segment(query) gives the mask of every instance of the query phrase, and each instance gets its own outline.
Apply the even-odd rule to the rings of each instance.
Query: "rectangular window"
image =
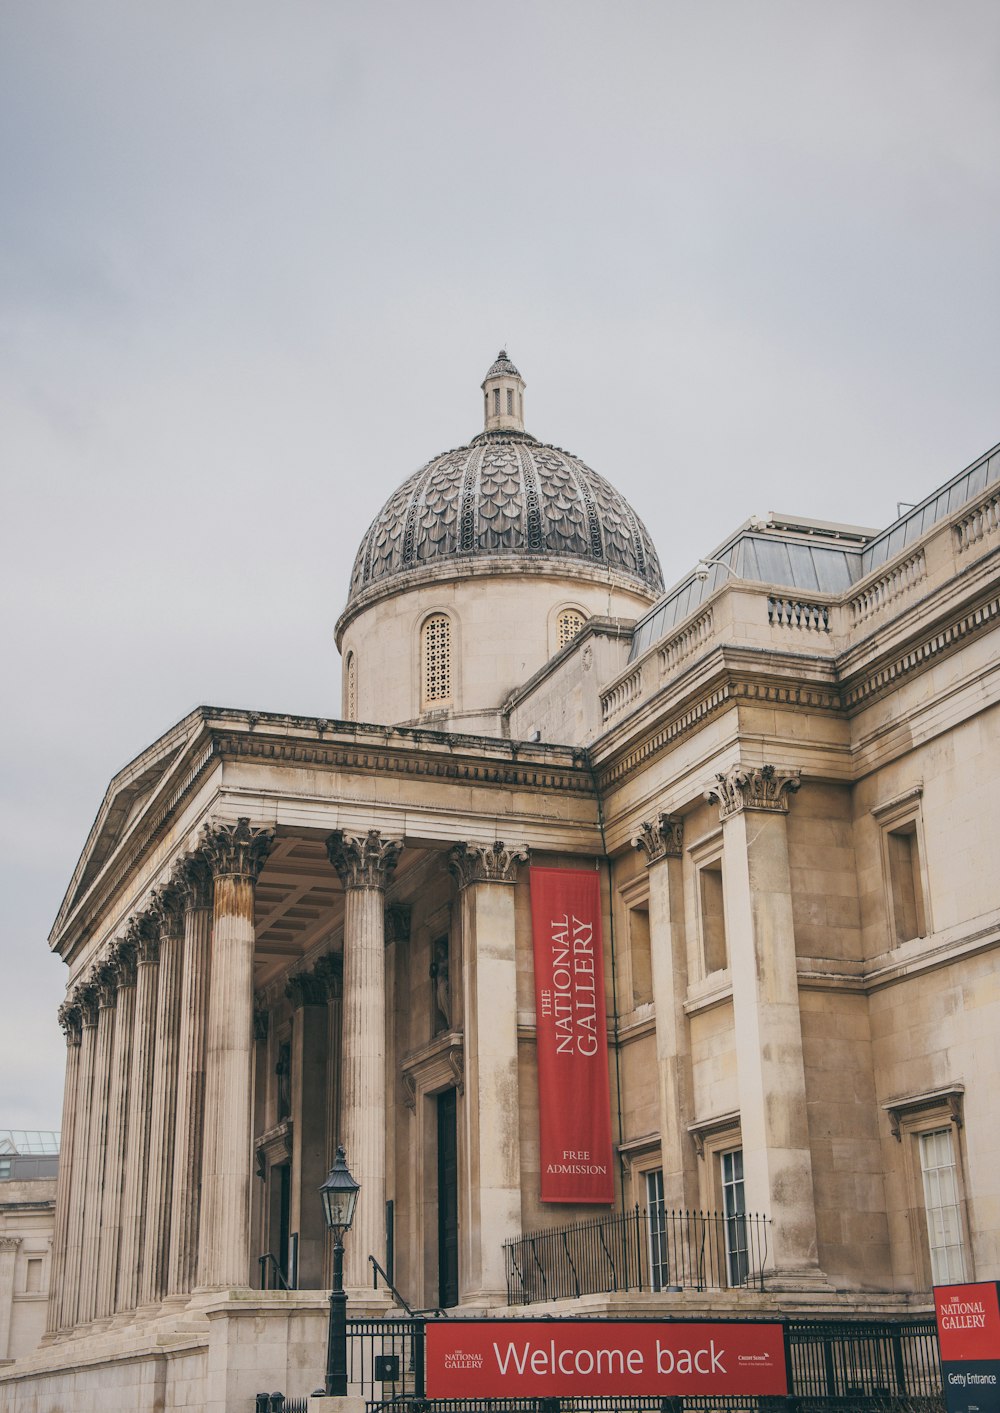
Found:
[[[746,1285],[749,1271],[748,1248],[742,1149],[738,1149],[720,1154],[725,1234],[725,1247],[728,1285],[733,1286]]]
[[[648,906],[636,906],[629,909],[628,915],[633,1001],[633,1007],[651,1002],[653,998],[652,983],[650,930]]]
[[[506,394],[507,410],[507,415],[513,415],[513,391],[508,389]]]
[[[722,858],[719,857],[701,866],[698,873],[701,933],[704,969],[706,974],[726,969],[728,962],[723,890]]]
[[[896,943],[900,943],[926,935],[918,839],[915,818],[903,825],[887,831],[885,840],[888,864],[892,917]]]
[[[966,1268],[963,1249],[962,1220],[957,1169],[951,1130],[946,1128],[921,1133],[918,1138],[932,1279],[935,1284],[961,1282],[966,1279]]]
[[[647,1205],[650,1250],[649,1254],[651,1287],[653,1291],[662,1291],[670,1281],[669,1256],[667,1245],[663,1178],[662,1169],[656,1169],[646,1173]]]
[[[499,416],[500,410],[500,389],[494,389],[494,413]]]
[[[26,1280],[25,1289],[27,1293],[40,1293],[42,1289],[42,1258],[28,1258],[26,1266]]]

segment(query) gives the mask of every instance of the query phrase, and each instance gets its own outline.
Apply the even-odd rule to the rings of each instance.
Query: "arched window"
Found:
[[[585,615],[578,609],[569,608],[562,611],[557,617],[557,650],[562,648],[576,637],[585,623]]]
[[[348,653],[345,665],[345,709],[346,719],[350,721],[357,721],[357,670],[355,653],[352,651]]]
[[[446,614],[435,614],[427,619],[423,625],[421,637],[422,691],[423,706],[450,702],[452,696],[451,655],[451,624]]]

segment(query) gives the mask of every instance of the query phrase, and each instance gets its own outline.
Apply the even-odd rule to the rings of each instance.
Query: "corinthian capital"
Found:
[[[338,874],[345,889],[385,888],[396,865],[403,841],[385,839],[377,830],[373,829],[360,836],[350,835],[342,831],[335,831],[327,838],[327,849],[329,860]]]
[[[263,867],[274,840],[273,830],[251,827],[248,817],[241,817],[234,826],[210,821],[203,826],[201,847],[214,877],[233,876],[256,882]]]
[[[125,938],[120,938],[113,944],[110,955],[110,962],[115,972],[118,988],[135,986],[137,961],[136,949],[133,942]]]
[[[184,908],[196,910],[212,908],[213,888],[212,872],[205,858],[199,854],[190,854],[181,859],[174,872],[173,879],[181,895]]]
[[[142,913],[130,919],[126,931],[125,941],[134,949],[137,963],[156,964],[159,959],[159,930],[152,915],[148,913]]]
[[[780,813],[788,813],[788,796],[801,788],[800,770],[780,770],[771,765],[754,767],[737,764],[724,773],[716,775],[716,785],[704,793],[706,801],[720,804],[720,818],[724,819],[743,810],[758,810]]]
[[[150,913],[153,924],[157,929],[161,938],[177,939],[183,936],[184,927],[183,914],[183,895],[175,883],[171,882],[154,890],[151,898]]]
[[[667,857],[680,857],[683,849],[683,819],[662,812],[651,822],[644,822],[640,824],[638,833],[631,841],[633,849],[641,849],[645,854],[647,867]]]
[[[81,1037],[82,1018],[79,1006],[72,1001],[66,1001],[61,1004],[58,1011],[58,1019],[60,1026],[63,1030],[68,1045],[79,1045]]]
[[[461,842],[453,846],[449,852],[448,865],[461,890],[473,883],[486,882],[512,884],[516,882],[518,864],[528,860],[528,849],[522,846],[507,847],[502,840],[490,844]]]

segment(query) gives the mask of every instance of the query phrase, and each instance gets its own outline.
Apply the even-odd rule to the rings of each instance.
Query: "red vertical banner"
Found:
[[[542,1201],[570,1203],[614,1203],[614,1188],[599,879],[596,871],[530,868],[539,1090]]]

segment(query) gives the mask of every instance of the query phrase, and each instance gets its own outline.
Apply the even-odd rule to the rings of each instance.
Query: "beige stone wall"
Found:
[[[591,582],[554,560],[546,573],[541,565],[537,575],[504,572],[501,564],[494,576],[480,572],[472,578],[446,578],[412,586],[361,611],[343,633],[341,654],[355,653],[357,714],[359,721],[422,724],[486,735],[503,734],[498,711],[510,693],[537,672],[558,649],[555,616],[562,607],[577,607],[586,614],[634,619],[648,607],[649,599],[616,582]],[[437,704],[421,702],[420,635],[422,623],[433,613],[447,613],[451,623],[452,696],[450,702]]]
[[[0,1181],[0,1362],[17,1359],[34,1350],[45,1331],[47,1303],[50,1281],[56,1179]]]

